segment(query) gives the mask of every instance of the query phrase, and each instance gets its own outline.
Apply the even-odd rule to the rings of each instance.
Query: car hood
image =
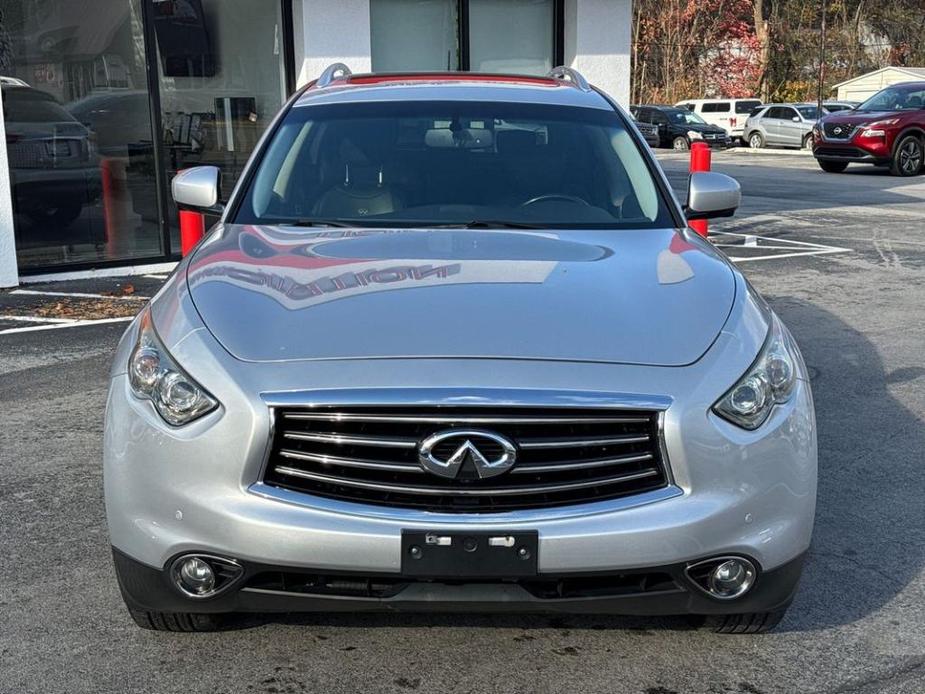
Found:
[[[248,361],[409,357],[568,360],[672,366],[691,364],[706,352],[724,325],[736,295],[733,270],[704,242],[688,242],[676,230],[614,231],[554,231],[309,229],[286,227],[228,225],[218,228],[198,249],[187,267],[187,281],[194,304],[211,333],[236,358]]]
[[[846,112],[838,112],[826,116],[819,122],[843,124],[854,126],[858,126],[889,118],[894,118],[903,116],[904,112],[890,111],[869,111],[865,112],[850,111]]]
[[[685,124],[687,125],[678,124],[677,127],[683,129],[706,133],[721,133],[725,134],[726,132],[723,128],[710,124]]]

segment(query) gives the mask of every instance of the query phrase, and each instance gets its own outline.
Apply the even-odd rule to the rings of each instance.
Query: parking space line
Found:
[[[7,321],[11,321],[37,323],[69,323],[74,322],[74,319],[53,318],[48,317],[13,315],[0,315],[0,320]]]
[[[766,237],[758,235],[724,231],[715,233],[711,239],[716,247],[723,248],[732,262],[738,263],[824,255],[849,252],[853,249],[804,241],[774,237]],[[738,257],[734,255],[735,249],[748,249],[774,251],[785,251],[762,255]],[[724,242],[723,236],[743,239],[741,243]]]
[[[843,252],[848,249],[832,249],[834,250],[804,251],[772,255],[749,257],[730,257],[731,261],[736,263],[745,262],[779,259],[795,257],[803,257],[825,255]]]
[[[150,297],[138,295],[123,295],[113,296],[95,293],[73,292],[47,291],[17,289],[10,291],[10,294],[36,296],[50,296],[72,298],[85,298],[113,300],[143,301],[147,301]]]
[[[0,329],[0,335],[31,332],[96,325],[133,321],[133,316],[128,317],[123,317],[89,320],[70,320],[67,322],[58,322],[50,324],[38,325],[16,328]],[[32,322],[39,322],[41,319],[26,317],[18,317],[19,320],[29,320]],[[10,319],[12,317],[4,316],[0,316],[0,320]],[[62,321],[66,319],[45,319],[48,320]]]

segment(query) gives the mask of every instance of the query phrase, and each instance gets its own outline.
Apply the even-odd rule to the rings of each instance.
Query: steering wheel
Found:
[[[583,205],[584,206],[590,206],[590,204],[585,200],[577,196],[562,194],[545,194],[543,195],[539,195],[524,202],[519,206],[522,208],[541,202],[556,200],[571,202]]]

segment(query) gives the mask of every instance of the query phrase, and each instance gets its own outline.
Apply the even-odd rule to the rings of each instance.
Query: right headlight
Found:
[[[782,327],[778,319],[774,317],[764,346],[753,364],[739,380],[713,407],[714,413],[747,430],[754,430],[766,421],[775,405],[785,403],[792,395],[797,379],[798,357],[791,340]]]
[[[138,338],[129,359],[128,369],[131,388],[137,397],[150,400],[159,414],[169,425],[178,426],[185,425],[218,407],[218,401],[180,368],[158,339],[153,327],[149,308],[145,308],[140,320]]]

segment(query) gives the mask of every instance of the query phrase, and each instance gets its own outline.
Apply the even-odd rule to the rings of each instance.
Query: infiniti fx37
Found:
[[[757,632],[777,624],[794,595],[812,532],[816,491],[816,433],[807,369],[788,329],[723,254],[687,228],[687,220],[730,216],[740,201],[739,185],[718,173],[691,174],[685,205],[679,203],[627,113],[575,72],[560,67],[545,78],[470,74],[354,75],[338,64],[294,97],[272,124],[228,200],[220,200],[220,172],[211,166],[185,170],[172,181],[179,207],[221,214],[221,219],[125,332],[112,369],[105,428],[105,499],[118,582],[132,618],[144,628],[189,631],[216,628],[227,613],[287,611],[495,611],[687,615],[721,632]]]

